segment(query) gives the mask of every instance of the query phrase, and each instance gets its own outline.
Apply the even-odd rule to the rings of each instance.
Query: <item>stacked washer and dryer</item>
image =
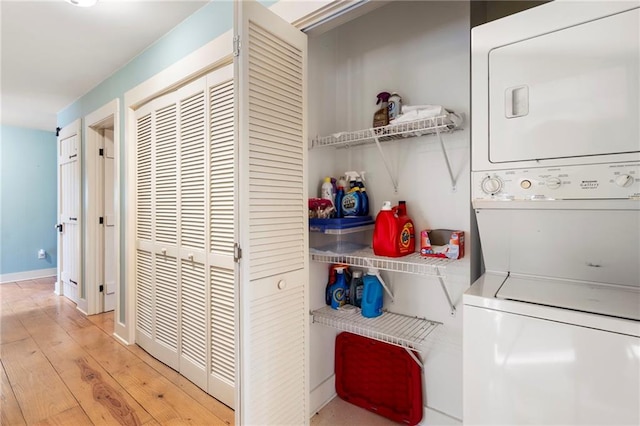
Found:
[[[527,424],[596,424],[601,425],[640,424],[640,1],[602,1],[586,2],[556,1],[477,27],[472,30],[472,203],[476,214],[485,272],[464,294],[464,424],[518,425]]]

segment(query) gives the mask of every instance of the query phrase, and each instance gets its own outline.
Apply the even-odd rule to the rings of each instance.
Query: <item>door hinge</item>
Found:
[[[239,263],[239,262],[242,257],[242,250],[237,242],[234,245],[234,261],[235,263]]]
[[[104,217],[99,217],[99,224],[103,224],[104,222]]]
[[[60,234],[61,233],[63,232],[63,224],[58,224],[55,226]]]
[[[104,156],[104,150],[105,149],[101,148],[99,150],[99,156]]]
[[[56,137],[59,137],[60,133],[61,129],[62,131],[61,127],[56,127]]]
[[[239,56],[240,52],[241,43],[240,41],[240,37],[241,36],[237,35],[233,37],[233,56],[235,57]]]
[[[100,285],[99,288],[99,292],[102,292],[100,293],[104,292],[104,285]]]

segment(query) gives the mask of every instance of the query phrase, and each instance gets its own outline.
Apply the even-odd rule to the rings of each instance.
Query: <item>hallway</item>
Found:
[[[122,424],[127,425],[185,424],[206,425],[232,425],[235,420],[233,411],[208,395],[176,372],[150,356],[136,345],[126,346],[113,338],[113,312],[87,317],[77,310],[72,302],[53,293],[55,277],[0,284],[0,375],[1,379],[0,408],[0,425],[40,424],[59,425]]]

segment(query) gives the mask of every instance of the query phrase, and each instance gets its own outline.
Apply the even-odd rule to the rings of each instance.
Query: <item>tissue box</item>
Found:
[[[434,257],[456,259],[461,259],[464,255],[464,231],[456,230],[436,229],[434,230],[422,230],[420,234],[420,255],[427,257]]]

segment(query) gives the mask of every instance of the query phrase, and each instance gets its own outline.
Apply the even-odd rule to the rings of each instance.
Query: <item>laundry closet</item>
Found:
[[[365,171],[365,185],[369,200],[370,214],[374,219],[385,200],[394,205],[403,200],[413,221],[419,250],[420,229],[460,229],[470,236],[469,171],[469,4],[465,2],[391,2],[326,32],[321,28],[309,30],[308,89],[309,126],[308,197],[319,197],[322,181],[328,176],[337,178],[347,171]],[[336,237],[336,245],[343,241],[351,241],[349,235],[316,235],[311,230],[309,298],[313,321],[310,332],[310,407],[313,413],[335,394],[334,340],[340,330],[346,330],[417,350],[422,367],[423,404],[426,408],[423,420],[426,424],[462,418],[462,315],[460,307],[461,294],[469,284],[474,249],[468,245],[464,258],[434,265],[416,255],[385,261],[372,256],[356,254],[347,258],[314,250],[315,240],[326,246]],[[331,309],[325,305],[325,288],[330,264],[344,262],[366,273],[368,265],[378,267],[389,289],[384,296],[384,318],[390,321],[418,317],[417,322],[409,326],[429,330],[418,341],[404,340],[405,330],[382,330],[354,327],[351,320],[332,317]],[[442,122],[428,123],[421,137],[411,133],[392,140],[381,139],[379,148],[370,136],[377,94],[384,91],[399,93],[404,105],[439,105],[460,115],[464,119],[460,126],[439,126]]]

